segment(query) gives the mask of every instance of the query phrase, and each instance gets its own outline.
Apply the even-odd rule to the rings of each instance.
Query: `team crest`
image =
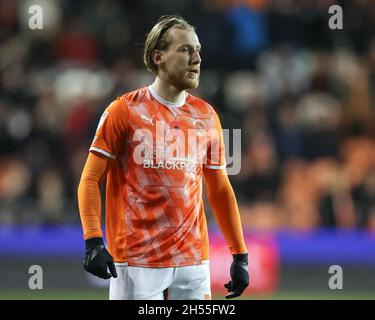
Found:
[[[194,129],[195,129],[198,136],[203,136],[206,132],[206,130],[204,124],[201,120],[196,120],[194,123]]]

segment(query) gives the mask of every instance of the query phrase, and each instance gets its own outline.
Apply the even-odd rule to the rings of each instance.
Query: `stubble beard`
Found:
[[[178,88],[182,90],[191,90],[197,88],[199,84],[199,75],[196,77],[192,79],[193,78],[188,78],[186,72],[184,72],[180,74],[182,75],[176,75],[174,78],[174,85]]]
[[[199,83],[199,78],[196,79],[182,80],[182,86],[180,88],[184,90],[189,90],[196,89],[198,87]]]
[[[168,79],[170,83],[171,84],[182,91],[183,90],[191,90],[197,88],[199,84],[199,74],[194,78],[192,79],[187,77],[187,71],[185,70],[181,70],[177,71],[173,70],[168,70],[165,65],[161,64],[161,68],[167,75]]]

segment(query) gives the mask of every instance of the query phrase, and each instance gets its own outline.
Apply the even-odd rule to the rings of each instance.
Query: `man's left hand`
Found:
[[[240,296],[249,284],[248,263],[248,254],[246,253],[244,254],[237,254],[233,255],[233,261],[230,268],[231,281],[230,281],[223,286],[230,292],[226,296],[226,300]]]

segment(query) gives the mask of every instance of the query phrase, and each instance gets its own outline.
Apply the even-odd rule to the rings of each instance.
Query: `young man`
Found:
[[[228,244],[233,260],[230,270],[231,280],[225,286],[228,290],[227,298],[240,296],[249,283],[247,267],[248,259],[236,198],[227,176],[222,131],[218,116],[210,105],[185,91],[198,87],[200,70],[200,43],[193,27],[179,16],[163,16],[147,36],[144,51],[144,63],[157,76],[151,85],[123,95],[110,104],[102,116],[84,168],[78,190],[79,207],[86,246],[84,269],[99,277],[110,280],[110,299],[211,299],[208,236],[202,196],[202,175],[205,177],[208,198],[219,226]],[[106,234],[108,252],[104,245],[100,222],[101,212],[100,183],[107,176],[106,195]]]

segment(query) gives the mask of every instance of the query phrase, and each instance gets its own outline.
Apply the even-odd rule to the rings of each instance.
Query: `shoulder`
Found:
[[[127,115],[129,111],[129,108],[136,106],[146,101],[147,99],[147,92],[148,94],[147,88],[139,88],[139,89],[129,92],[124,93],[120,96],[119,96],[110,103],[106,109],[105,113],[109,113],[110,112],[113,114],[125,114]]]
[[[120,97],[117,99],[121,102],[125,104],[129,107],[134,106],[136,106],[149,100],[150,100],[150,96],[147,87],[143,87],[133,91],[125,93]]]
[[[215,117],[217,114],[214,107],[209,103],[201,98],[200,98],[189,93],[187,97],[186,102],[187,103],[194,108],[194,112],[195,111],[199,114],[203,114],[210,117]]]

